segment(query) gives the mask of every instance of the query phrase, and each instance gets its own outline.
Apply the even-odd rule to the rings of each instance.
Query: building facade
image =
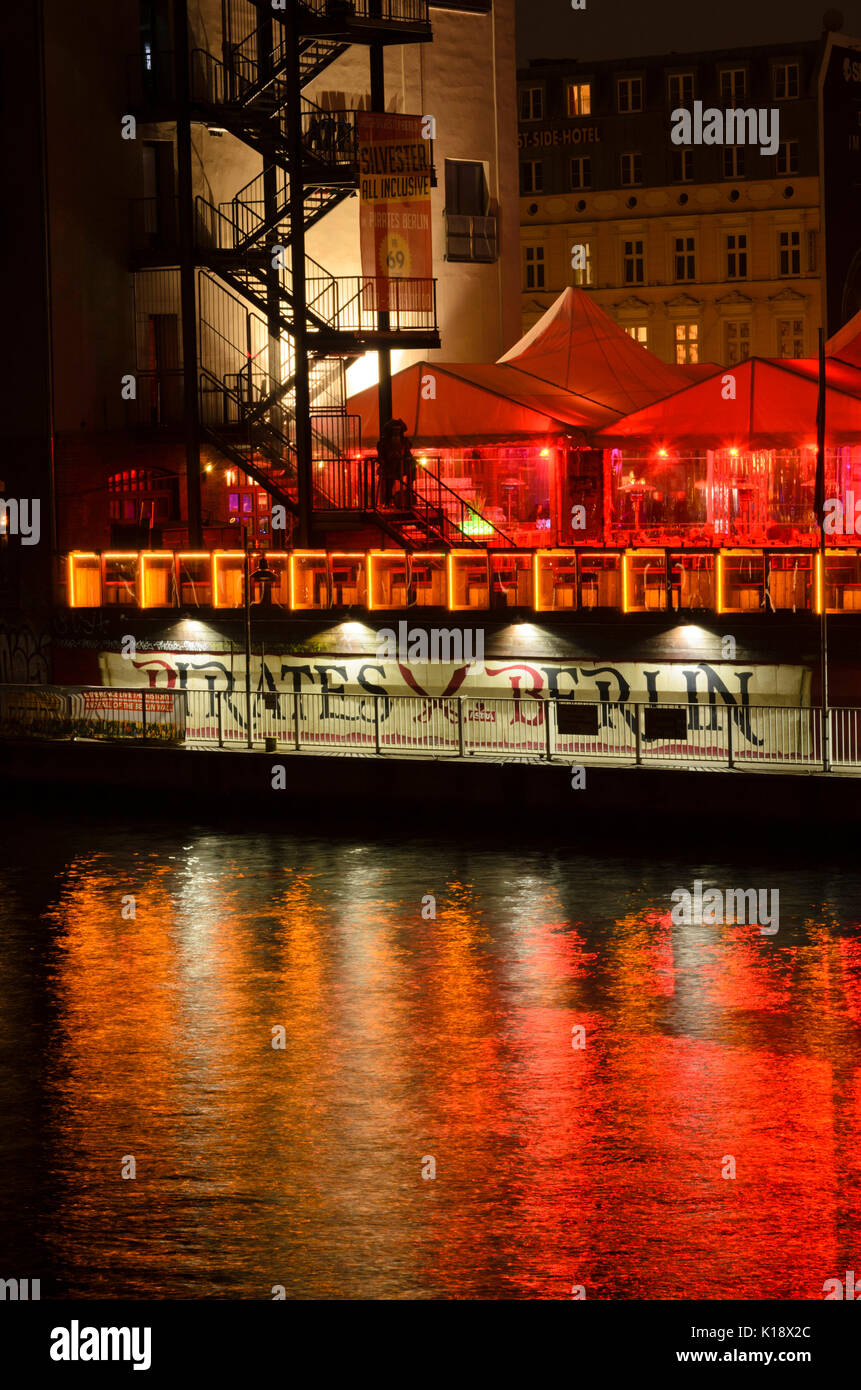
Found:
[[[666,362],[733,364],[752,356],[798,357],[815,352],[820,324],[832,333],[858,308],[854,254],[861,239],[854,231],[852,248],[839,246],[858,196],[852,184],[860,131],[852,72],[859,44],[836,33],[809,42],[593,63],[560,60],[536,61],[518,72],[522,324],[530,328],[566,284],[586,287],[626,330]],[[674,111],[691,115],[690,143],[674,143],[673,130],[686,134]],[[723,121],[724,112],[740,110],[759,119],[739,125]],[[834,149],[840,150],[839,173],[828,177]],[[844,211],[833,206],[838,177]],[[708,121],[709,111],[721,112],[721,124]]]

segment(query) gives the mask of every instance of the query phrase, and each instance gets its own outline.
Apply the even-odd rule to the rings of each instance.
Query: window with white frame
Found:
[[[533,193],[540,193],[543,189],[543,166],[541,161],[520,161],[520,195],[527,195]]]
[[[592,187],[592,170],[591,157],[583,156],[572,158],[570,164],[570,178],[572,190],[587,189]]]
[[[640,239],[624,239],[623,244],[623,280],[625,285],[644,284],[644,241]]]
[[[777,325],[777,349],[779,357],[800,358],[804,356],[805,346],[804,321],[799,318],[779,319]]]
[[[776,159],[776,173],[786,175],[799,173],[799,140],[786,140],[779,143]]]
[[[674,238],[674,277],[676,281],[693,281],[696,277],[696,255],[695,238],[691,236],[680,236]]]
[[[570,117],[582,116],[591,114],[591,88],[589,83],[567,83],[566,88],[566,114]]]
[[[745,279],[747,275],[747,254],[748,246],[746,233],[728,233],[725,238],[726,254],[726,278],[731,280],[738,279]]]
[[[524,121],[539,120],[543,119],[543,87],[529,87],[520,89],[520,119]]]
[[[683,322],[675,324],[675,360],[678,365],[696,364],[698,360],[698,324],[694,322]]]
[[[648,346],[648,329],[646,324],[631,324],[625,326],[625,332],[635,341],[646,347]]]
[[[642,184],[642,155],[634,151],[620,155],[620,181],[623,186],[637,186]]]
[[[800,259],[800,231],[779,231],[779,273],[781,277],[799,276],[801,272]]]
[[[524,247],[524,288],[528,290],[535,289],[543,289],[545,285],[545,249],[543,245],[533,245]]]
[[[733,366],[748,359],[750,355],[750,322],[743,320],[733,320],[724,324],[724,360],[727,365]]]
[[[746,97],[746,71],[742,68],[735,69],[725,69],[720,72],[720,81],[721,101],[726,106],[734,106]]]
[[[643,108],[643,83],[641,77],[631,77],[617,79],[617,108],[620,113],[640,112]]]
[[[785,100],[797,98],[799,94],[799,64],[796,62],[776,63],[772,69],[773,81],[773,95],[775,100]]]
[[[593,285],[593,247],[590,241],[582,240],[576,244],[583,247],[583,256],[577,258],[584,261],[583,266],[572,267],[572,284],[579,287],[588,287]]]
[[[743,178],[745,173],[745,146],[724,146],[722,153],[723,178],[728,179]]]

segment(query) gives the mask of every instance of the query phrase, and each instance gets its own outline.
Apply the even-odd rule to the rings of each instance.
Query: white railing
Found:
[[[533,761],[592,762],[646,766],[861,771],[861,707],[829,710],[826,758],[823,754],[822,717],[819,708],[770,706],[591,704],[525,695],[519,698],[466,696],[437,697],[294,691],[251,692],[250,719],[244,690],[167,690],[19,685],[0,685],[0,737],[128,740],[180,744],[193,748],[265,748],[284,751],[325,750],[361,753],[529,759]]]

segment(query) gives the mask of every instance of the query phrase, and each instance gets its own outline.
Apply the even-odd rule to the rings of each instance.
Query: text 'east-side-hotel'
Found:
[[[582,285],[634,337],[667,362],[733,364],[751,355],[795,357],[815,353],[820,324],[831,334],[861,306],[861,239],[858,215],[861,184],[861,43],[832,32],[813,40],[782,45],[609,61],[537,60],[518,72],[522,323],[530,328],[566,285]],[[719,110],[760,108],[778,113],[778,146],[773,154],[762,153],[759,144],[673,144],[672,112],[697,103]]]

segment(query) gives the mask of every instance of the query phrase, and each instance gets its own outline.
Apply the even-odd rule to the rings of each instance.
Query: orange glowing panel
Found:
[[[719,551],[717,555],[717,579],[716,592],[717,614],[723,613],[724,604],[723,601],[723,553]]]
[[[71,552],[68,557],[68,594],[70,607],[98,607],[101,599],[101,569],[99,555],[93,552]]]
[[[171,582],[173,573],[174,557],[172,552],[142,552],[140,556],[140,607],[146,608],[171,606],[173,600]]]
[[[212,560],[212,600],[214,608],[235,608],[242,607],[244,602],[244,580],[245,556],[243,551],[213,551]]]

